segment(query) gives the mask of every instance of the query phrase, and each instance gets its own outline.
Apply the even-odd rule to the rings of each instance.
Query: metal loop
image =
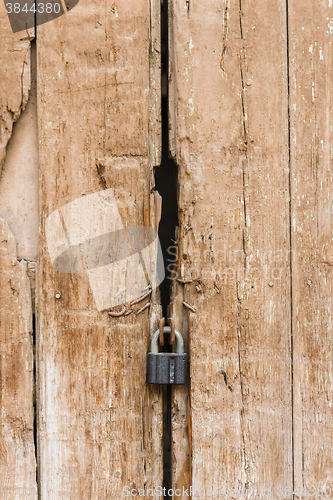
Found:
[[[178,330],[175,329],[174,334],[175,332],[176,348],[176,353],[179,354],[184,354],[184,343],[183,338],[181,334]],[[158,342],[160,335],[160,329],[158,329],[154,334],[152,338],[150,352],[156,354],[160,353],[159,352],[159,347]],[[167,333],[171,335],[171,327],[169,326],[164,326],[163,329],[163,334]]]

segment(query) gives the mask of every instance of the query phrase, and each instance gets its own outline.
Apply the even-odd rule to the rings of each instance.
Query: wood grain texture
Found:
[[[173,0],[170,7],[170,78],[171,149],[179,167],[179,194],[180,226],[178,276],[193,281],[187,284],[177,283],[177,294],[197,311],[188,310],[191,387],[190,392],[191,419],[185,419],[185,402],[176,390],[173,405],[173,452],[182,456],[173,470],[173,485],[178,488],[189,481],[187,452],[178,450],[186,441],[183,428],[179,429],[178,420],[189,422],[193,497],[204,497],[200,490],[225,489],[232,498],[265,498],[264,487],[292,486],[291,322],[290,316],[288,119],[287,36],[285,2],[257,2],[255,6],[235,1],[201,2]],[[184,327],[184,312],[178,312],[177,324]]]
[[[161,135],[162,131],[161,126],[161,18],[161,6],[159,0],[150,0],[150,56],[149,60],[150,76],[150,81],[149,130],[149,143],[150,161],[151,165],[156,166],[160,165],[161,161],[161,148],[162,140]],[[155,181],[152,177],[152,185]]]
[[[161,148],[156,139],[153,153],[149,148],[149,128],[154,127],[155,138],[160,136],[158,113],[160,93],[153,65],[160,67],[156,32],[151,40],[151,10],[157,16],[156,4],[147,0],[130,3],[122,0],[117,3],[81,0],[75,9],[58,20],[38,28],[38,90],[40,153],[40,195],[41,229],[39,287],[39,426],[41,499],[73,500],[121,498],[124,486],[146,489],[162,483],[162,403],[160,389],[146,386],[146,356],[149,345],[149,333],[156,328],[160,311],[155,292],[147,299],[133,306],[133,313],[118,318],[109,316],[107,310],[98,313],[86,274],[61,274],[52,268],[45,241],[45,218],[64,204],[102,190],[112,188],[123,225],[148,225],[158,228],[161,199],[153,190],[152,169]],[[152,305],[139,315],[138,310],[150,300]]]
[[[16,242],[6,222],[0,219],[0,412],[0,473],[1,481],[0,500],[18,500],[22,499],[37,500],[36,469],[33,428],[34,419],[33,396],[32,310],[29,279],[27,273],[27,265],[25,261],[18,262],[16,256]]]
[[[192,439],[190,402],[191,381],[188,377],[187,383],[183,386],[173,386],[172,391],[171,426],[172,427],[171,438],[171,475],[174,489],[179,489],[182,494],[192,483],[191,473]],[[172,299],[171,303],[170,314],[175,320],[177,329],[182,333],[184,341],[184,352],[190,353],[190,346],[189,341],[190,337],[189,330],[189,310],[183,307],[184,293],[179,293],[179,291],[175,281],[172,288]]]
[[[4,2],[0,3],[0,34],[1,38],[0,55],[0,65],[1,69],[0,86],[0,175],[6,153],[6,149],[8,141],[11,137],[13,125],[19,117],[23,109],[24,110],[28,100],[30,85],[30,42],[34,35],[34,30],[31,29],[25,32],[12,33]]]
[[[333,271],[332,162],[333,140],[332,136],[333,78],[332,52],[333,34],[333,5],[328,0],[316,2],[307,0],[300,5],[294,0],[289,2],[290,94],[291,140],[292,241],[293,309],[294,382],[294,409],[295,487],[300,495],[305,487],[318,499],[320,495],[319,487],[328,487],[333,493],[333,458],[332,454],[333,424],[333,374],[332,367],[333,351],[332,328],[333,293],[332,284]]]

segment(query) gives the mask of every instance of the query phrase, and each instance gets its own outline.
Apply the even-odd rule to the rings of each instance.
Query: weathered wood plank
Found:
[[[131,4],[123,0],[118,3],[81,0],[76,8],[52,24],[38,27],[38,89],[41,182],[40,197],[41,221],[41,246],[39,284],[39,423],[41,498],[80,500],[121,498],[124,486],[144,489],[162,484],[162,414],[160,389],[146,386],[146,357],[149,341],[149,330],[155,328],[160,311],[155,295],[133,306],[134,313],[119,317],[110,317],[107,310],[98,311],[87,274],[63,274],[52,268],[45,237],[45,219],[67,203],[77,200],[81,203],[88,195],[112,188],[119,212],[113,224],[137,226],[148,225],[158,228],[160,201],[158,195],[152,193],[152,168],[158,160],[160,148],[158,141],[160,89],[157,75],[160,64],[158,54],[159,37],[150,30],[151,15],[160,16],[154,1],[142,0]],[[84,232],[95,206],[93,202],[79,221],[72,219],[62,211],[68,237],[79,237],[79,231]],[[149,128],[155,136],[154,151],[151,147]],[[138,315],[139,309],[150,300],[151,306]],[[96,221],[96,231],[103,231],[103,226]]]
[[[287,53],[285,1],[251,3],[206,0],[202,2],[172,0],[170,9],[171,79],[170,87],[171,141],[172,152],[179,166],[179,191],[180,229],[178,275],[193,282],[186,284],[178,283],[177,302],[184,300],[197,309],[195,313],[188,310],[191,384],[190,391],[190,419],[186,418],[186,398],[176,388],[173,404],[173,454],[180,457],[173,470],[173,487],[181,488],[191,478],[194,496],[204,496],[198,490],[226,489],[233,498],[240,498],[243,491],[250,498],[266,497],[261,487],[271,488],[274,498],[277,486],[292,486],[291,320],[290,315],[288,117]],[[187,419],[192,430],[187,447],[193,453],[189,467],[183,425]],[[183,310],[177,316],[178,326],[185,328]]]
[[[33,397],[32,303],[26,261],[18,262],[17,258],[16,241],[6,222],[0,218],[1,239],[0,244],[0,424],[0,475],[1,481],[0,498],[4,500],[16,500],[24,498],[31,500],[37,499],[36,472],[33,427],[34,420]],[[33,36],[33,29],[23,33],[12,33],[4,3],[0,3],[0,34],[1,38],[0,55],[1,76],[0,81],[0,160],[1,198],[1,213],[3,208],[5,187],[2,169],[6,156],[8,142],[12,135],[13,127],[27,103],[30,89],[30,41]]]
[[[12,132],[13,124],[18,118],[25,107],[28,99],[30,86],[30,41],[34,35],[34,30],[30,29],[24,32],[12,33],[10,24],[4,2],[0,3],[0,32],[1,36],[0,57],[1,76],[0,81],[0,173],[5,159],[7,143],[11,136]]]
[[[18,262],[16,255],[16,242],[6,222],[0,219],[0,425],[0,475],[1,481],[0,500],[37,500],[36,469],[34,442],[33,375],[32,322],[32,314],[30,284],[27,272],[27,265],[25,261]]]
[[[332,363],[333,355],[332,324],[333,298],[332,281],[333,273],[332,162],[333,140],[332,136],[333,78],[332,50],[333,30],[333,2],[307,0],[301,4],[293,0],[289,4],[289,14],[291,151],[292,270],[293,280],[292,296],[293,300],[294,404],[295,488],[299,495],[303,488],[307,488],[307,496],[320,497],[320,487],[327,487],[326,494],[333,493],[333,458],[332,454],[333,420],[332,404],[333,400],[333,378]]]

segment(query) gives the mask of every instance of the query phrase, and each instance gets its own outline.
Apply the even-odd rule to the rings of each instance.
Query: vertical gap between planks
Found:
[[[37,310],[36,303],[38,299],[34,292],[32,310],[33,318],[32,316],[33,324],[32,323],[33,331],[33,394],[34,408],[33,433],[36,469],[37,499],[41,500],[41,488],[39,470],[38,438],[38,377],[37,373],[38,369],[37,352]],[[34,39],[31,43],[31,72],[32,84],[35,88],[37,123],[38,123],[37,100],[37,37],[37,0],[35,0],[34,3],[35,10],[34,11]],[[39,257],[37,254],[37,262],[34,269],[35,280],[37,276],[37,268]],[[35,282],[35,289],[37,289]],[[38,142],[37,147],[38,149]]]
[[[170,487],[173,491],[177,489],[189,491],[189,498],[192,498],[192,430],[191,407],[191,384],[190,369],[188,365],[187,372],[187,381],[185,386],[174,386],[171,390],[171,414],[170,418],[171,432],[171,468]],[[180,163],[177,153],[177,137],[178,95],[176,77],[177,71],[175,67],[176,63],[176,57],[175,53],[177,43],[175,39],[176,6],[173,0],[168,0],[168,70],[167,79],[168,101],[168,151],[171,158],[173,158],[177,175],[178,201],[176,205],[180,206],[181,194],[181,170]],[[174,253],[169,253],[175,257],[169,261],[173,264],[171,285],[172,289],[170,307],[171,315],[175,320],[183,335],[185,350],[188,354],[188,364],[191,364],[191,356],[190,341],[191,337],[189,309],[184,306],[188,292],[187,288],[192,276],[185,276],[181,263],[183,233],[180,227],[180,211],[178,207],[178,220],[175,240]],[[190,18],[190,2],[186,1],[186,18],[188,23]]]
[[[156,188],[162,197],[162,214],[159,229],[159,237],[162,249],[165,268],[165,279],[161,286],[161,297],[163,316],[168,318],[171,298],[170,277],[173,265],[168,258],[172,252],[170,251],[174,244],[176,229],[178,225],[178,201],[177,166],[170,157],[169,150],[169,122],[168,111],[169,107],[168,90],[168,62],[169,58],[168,29],[168,4],[167,0],[161,0],[161,64],[162,124],[162,153],[161,164],[155,171],[155,182]],[[171,486],[171,473],[172,469],[171,458],[171,447],[172,443],[171,426],[171,396],[172,392],[170,386],[163,386],[163,487],[167,493]],[[171,351],[171,347],[166,341],[163,351]],[[170,498],[167,494],[164,498]]]
[[[33,436],[35,460],[35,473],[37,492],[37,499],[40,499],[39,492],[38,462],[37,449],[37,364],[36,351],[37,347],[36,340],[36,331],[37,333],[36,324],[36,279],[37,261],[27,261],[27,274],[30,282],[31,300],[32,322],[32,342],[33,364],[32,382],[33,414]],[[33,41],[31,45],[31,50],[32,56],[31,61],[32,65],[34,61],[34,52],[36,46]],[[32,76],[34,76],[33,71],[33,66],[32,66]],[[32,79],[32,85],[34,82]]]
[[[290,60],[289,56],[290,52],[289,43],[289,11],[288,0],[286,0],[286,22],[287,68],[287,77],[288,99],[288,152],[289,174],[289,241],[290,259],[289,263],[290,267],[290,292],[291,324],[291,376],[291,403],[292,425],[292,444],[291,442],[292,450],[292,490],[294,493],[294,479],[295,475],[294,466],[294,416],[293,371],[293,311],[292,288],[292,199],[291,176],[291,133],[290,110]]]
[[[291,367],[291,416],[292,420],[291,425],[292,440],[291,444],[292,466],[292,484],[293,498],[295,498],[294,492],[295,490],[295,469],[294,464],[295,460],[294,453],[294,407],[294,389],[293,378],[294,374],[293,367],[293,309],[292,269],[292,202],[291,165],[291,129],[290,106],[290,102],[291,98],[290,93],[290,58],[289,35],[289,0],[286,0],[286,33],[287,67],[287,81],[288,95],[287,99],[288,109],[288,154],[289,176],[289,251],[290,257],[289,261],[290,271],[290,310],[291,314],[290,317],[291,323],[290,327],[291,337],[291,357],[290,361]]]

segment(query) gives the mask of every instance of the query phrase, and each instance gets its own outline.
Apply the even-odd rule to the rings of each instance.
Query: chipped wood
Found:
[[[34,438],[33,377],[32,314],[32,307],[27,265],[25,261],[18,262],[16,254],[16,241],[7,224],[4,220],[0,219],[0,411],[0,473],[1,481],[0,500],[15,500],[19,498],[30,500],[37,500],[36,468]]]
[[[9,140],[12,134],[13,125],[17,120],[24,109],[28,101],[30,86],[30,42],[34,37],[34,30],[30,29],[26,32],[12,33],[4,1],[0,5],[1,40],[0,57],[0,64],[2,69],[0,82],[0,176],[6,153],[6,148]]]

